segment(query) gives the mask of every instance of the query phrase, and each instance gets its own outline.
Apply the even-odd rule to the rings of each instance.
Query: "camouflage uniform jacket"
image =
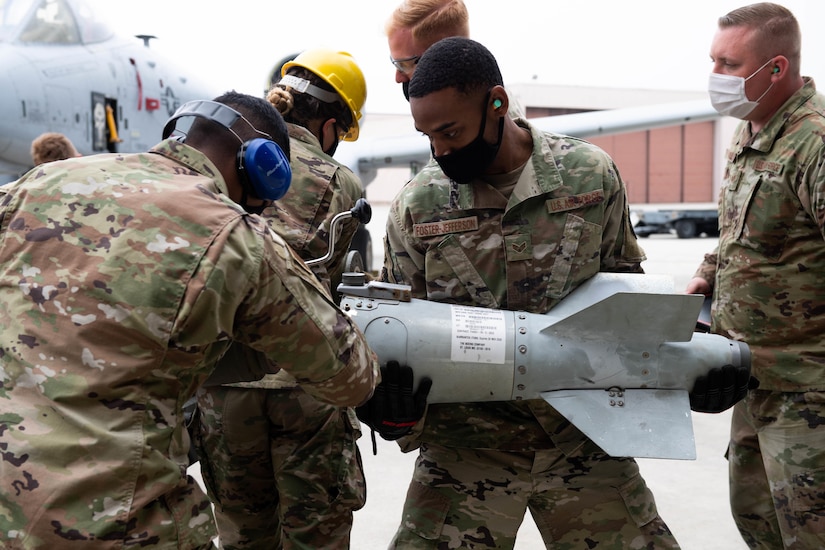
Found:
[[[645,258],[630,225],[625,187],[613,162],[600,148],[579,139],[541,132],[522,119],[516,123],[532,132],[533,152],[508,200],[482,179],[462,186],[447,179],[436,163],[432,161],[402,189],[391,205],[387,226],[383,278],[391,282],[410,284],[413,297],[448,303],[544,313],[598,271],[642,272],[640,264]],[[459,447],[529,450],[561,445],[563,438],[573,437],[571,444],[579,445],[583,437],[577,430],[570,436],[569,424],[541,399],[517,402],[430,404],[425,420],[414,429],[420,440]]]
[[[317,138],[305,127],[288,123],[291,153],[292,183],[286,195],[264,211],[262,215],[272,229],[277,233],[305,260],[309,260],[323,257],[328,250],[330,224],[334,215],[353,209],[356,201],[363,196],[363,188],[360,181],[352,171],[323,152]],[[318,278],[329,288],[335,288],[340,281],[349,247],[358,226],[357,220],[350,220],[341,228],[336,240],[336,248],[329,261],[323,264],[315,264],[311,268]],[[266,376],[259,381],[234,384],[232,386],[267,388],[271,389],[296,387],[297,383],[289,373],[283,371],[276,374]],[[233,347],[223,361],[266,361],[265,355]]]
[[[816,92],[814,81],[806,77],[804,86],[788,100],[756,135],[751,135],[749,122],[740,123],[729,147],[719,207],[720,237],[716,250],[707,256],[695,275],[705,278],[714,289],[712,330],[729,338],[747,342],[751,349],[753,374],[760,382],[760,389],[791,392],[825,391],[825,96]]]
[[[249,215],[226,197],[226,185],[213,164],[197,150],[168,139],[146,154],[96,155],[41,165],[0,190],[0,444],[0,546],[7,548],[120,548],[127,545],[185,549],[207,544],[216,535],[210,503],[192,478],[186,475],[188,442],[181,407],[208,375],[214,360],[232,337],[269,354],[275,364],[296,376],[313,396],[340,406],[357,405],[369,395],[378,373],[361,334],[330,300],[323,287],[280,237],[273,235],[259,217]]]

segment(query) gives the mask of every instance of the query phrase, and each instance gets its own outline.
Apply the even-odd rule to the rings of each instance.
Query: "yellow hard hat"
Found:
[[[304,68],[315,74],[331,86],[344,102],[348,108],[352,117],[347,133],[342,139],[346,141],[355,141],[359,134],[359,125],[358,121],[362,116],[361,112],[366,100],[366,82],[363,74],[350,53],[320,48],[303,51],[293,60],[284,64],[281,70],[281,75],[285,76],[289,69],[296,66]]]

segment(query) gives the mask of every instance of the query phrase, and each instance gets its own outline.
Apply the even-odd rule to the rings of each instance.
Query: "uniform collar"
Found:
[[[228,187],[222,175],[215,165],[202,153],[198,150],[183,143],[173,138],[162,141],[151,149],[150,153],[158,154],[185,166],[191,170],[208,178],[212,181],[215,187],[212,190],[229,198]]]
[[[751,134],[749,122],[743,122],[740,126],[738,134],[738,143],[740,150],[746,147],[765,153],[769,152],[776,141],[783,133],[786,126],[795,122],[797,113],[810,99],[816,95],[816,88],[813,79],[809,77],[804,77],[804,85],[791,96],[781,108],[777,111],[766,125],[755,136]]]
[[[519,118],[515,119],[517,125],[530,131],[533,145],[532,153],[507,203],[507,209],[532,197],[543,195],[559,188],[562,184],[562,178],[557,167],[548,136],[524,119]],[[457,193],[459,206],[464,209],[492,206],[501,207],[501,195],[490,187],[489,193],[485,188],[486,183],[476,180],[473,184],[460,185],[450,181],[453,191]]]
[[[315,147],[320,150],[321,145],[318,139],[311,131],[304,127],[293,123],[287,123],[287,129],[290,138],[297,140],[301,142]]]

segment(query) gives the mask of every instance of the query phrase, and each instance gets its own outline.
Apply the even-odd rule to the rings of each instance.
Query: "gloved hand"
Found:
[[[422,378],[417,389],[413,394],[413,370],[407,366],[402,366],[396,361],[388,361],[386,366],[381,367],[382,382],[377,386],[372,397],[363,405],[356,408],[358,418],[379,434],[384,439],[390,441],[396,440],[408,434],[412,428],[423,416],[426,406],[426,400],[432,384],[431,378]]]
[[[715,413],[723,412],[745,397],[749,389],[755,389],[759,384],[755,378],[751,377],[749,369],[743,366],[736,367],[732,365],[726,365],[720,368],[713,368],[704,376],[697,377],[689,397],[691,410],[696,412]]]

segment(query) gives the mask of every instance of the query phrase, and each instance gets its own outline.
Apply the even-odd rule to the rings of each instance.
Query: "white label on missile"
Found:
[[[499,310],[452,305],[451,310],[452,329],[451,344],[451,361],[458,362],[505,364],[506,324],[503,310]]]

